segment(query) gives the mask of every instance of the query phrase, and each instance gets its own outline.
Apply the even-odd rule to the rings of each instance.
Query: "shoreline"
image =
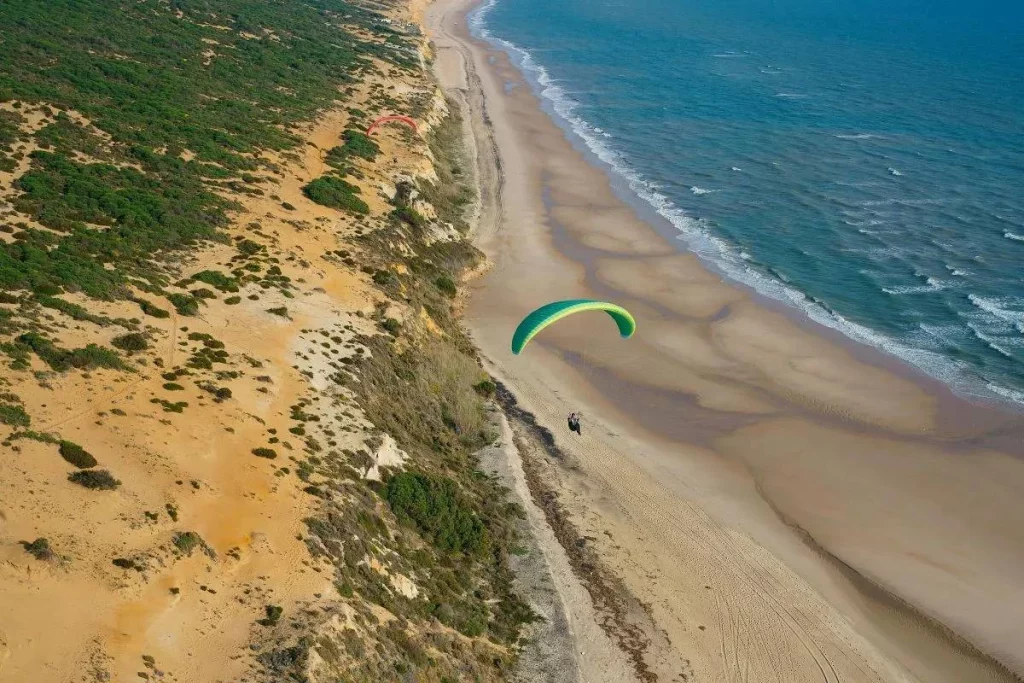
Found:
[[[939,397],[1002,413],[1010,417],[1024,418],[1024,403],[992,389],[980,375],[963,377],[962,385],[944,379],[897,352],[888,350],[882,342],[888,342],[908,353],[922,352],[866,327],[867,332],[882,338],[877,342],[866,339],[855,330],[844,330],[842,325],[856,325],[843,318],[834,325],[818,320],[814,314],[834,318],[837,314],[820,303],[811,301],[811,306],[804,307],[782,297],[766,293],[753,284],[730,272],[718,259],[707,255],[668,217],[659,210],[655,200],[664,197],[649,198],[633,186],[632,170],[607,160],[594,147],[595,143],[568,118],[568,112],[561,112],[557,101],[542,92],[547,88],[538,73],[550,78],[543,66],[524,67],[525,61],[534,58],[527,50],[501,39],[481,36],[478,28],[470,31],[470,37],[506,54],[516,52],[519,59],[509,59],[537,97],[540,108],[564,134],[575,150],[591,165],[603,170],[608,177],[611,190],[619,200],[628,205],[642,221],[653,229],[669,244],[684,243],[679,251],[696,255],[704,268],[736,288],[743,290],[762,307],[783,314],[793,323],[844,348],[860,360],[882,367],[927,388]],[[489,11],[495,0],[481,0],[466,12],[466,25],[473,25],[473,16]],[[766,277],[775,289],[791,289],[791,285],[762,274],[757,277]],[[924,352],[941,357],[941,363],[950,364],[950,360],[935,352]],[[1015,390],[1001,387],[1005,392],[1016,394]],[[795,294],[804,295],[799,289],[792,289]],[[705,235],[705,241],[716,238]]]
[[[995,412],[1007,420],[1024,418],[1024,405],[989,390],[988,394],[971,393],[931,374],[916,364],[871,342],[856,338],[839,328],[820,322],[812,317],[810,310],[762,292],[755,286],[733,276],[714,259],[686,246],[677,250],[697,256],[702,267],[733,287],[742,290],[761,307],[786,316],[790,322],[815,335],[841,346],[858,360],[877,366],[924,387],[941,401],[951,419],[959,416],[965,403],[969,408],[977,408],[980,414]],[[645,198],[630,187],[630,179],[591,148],[590,144],[557,109],[552,100],[539,95],[540,108],[563,133],[570,144],[591,165],[603,171],[608,177],[610,188],[617,198],[632,209],[636,216],[651,228],[668,244],[689,244],[682,231]],[[535,77],[513,61],[534,93],[543,86]],[[506,48],[471,33],[471,37],[507,54]],[[478,4],[466,12],[468,25],[472,23],[468,16],[485,9]],[[580,257],[572,256],[572,260],[581,261]],[[789,285],[779,282],[777,286],[784,287]],[[831,311],[823,309],[826,314],[832,315]]]
[[[865,567],[864,557],[886,544],[858,538],[862,547],[843,547],[843,519],[822,519],[823,503],[801,487],[786,488],[787,477],[822,480],[824,465],[806,472],[787,452],[803,438],[828,448],[833,439],[849,440],[833,463],[839,471],[851,465],[850,454],[874,440],[883,452],[894,446],[914,450],[912,459],[935,458],[936,445],[953,444],[937,457],[946,470],[959,470],[954,460],[978,449],[978,439],[987,439],[988,451],[1013,443],[1020,427],[983,404],[966,410],[963,399],[943,396],[937,386],[871,360],[864,346],[844,337],[846,345],[785,319],[785,342],[800,342],[798,360],[814,368],[795,379],[757,355],[740,358],[769,376],[752,379],[722,363],[716,337],[732,337],[732,351],[752,346],[751,336],[778,325],[778,312],[729,283],[723,284],[691,255],[667,248],[656,230],[636,218],[636,207],[622,207],[607,174],[591,165],[579,185],[599,193],[596,211],[565,186],[564,168],[580,169],[587,161],[539,106],[531,88],[495,87],[495,80],[522,85],[523,77],[502,52],[465,35],[465,2],[456,9],[432,7],[449,18],[444,37],[472,56],[499,157],[505,209],[492,204],[477,240],[495,265],[474,287],[466,318],[476,341],[502,378],[542,424],[559,426],[564,405],[585,405],[590,427],[585,449],[569,448],[579,471],[566,473],[562,491],[579,522],[596,499],[611,509],[585,522],[608,531],[613,516],[629,517],[631,501],[599,489],[608,483],[591,463],[596,449],[606,452],[616,475],[631,465],[644,485],[660,485],[672,506],[692,507],[707,516],[716,535],[742,534],[750,554],[766,552],[790,566],[774,567],[795,590],[821,593],[807,611],[837,612],[819,619],[832,627],[810,639],[836,642],[848,635],[834,620],[854,620],[860,658],[884,680],[907,675],[927,680],[1010,680],[982,658],[942,645],[941,634],[900,636],[900,617],[886,621],[864,605],[868,600],[833,567],[822,566],[770,509],[775,506],[829,554],[863,578],[945,625],[929,607],[935,592],[909,598],[899,588],[918,569],[913,564],[892,568],[893,558],[906,562],[906,552],[892,552],[880,566]],[[574,336],[569,330],[556,330],[534,350],[533,369],[504,365],[502,338],[518,314],[545,292],[589,293],[599,286],[633,302],[658,323],[648,328],[656,339],[647,349],[673,371],[689,371],[679,387],[637,352],[620,364],[605,360],[624,348],[600,341],[573,362]],[[683,640],[694,636],[686,629],[669,631],[672,648],[695,648],[694,670],[714,671],[714,656]],[[828,482],[842,505],[877,490],[882,475],[866,473],[870,487]],[[617,567],[634,592],[656,591],[629,577],[628,562],[616,548],[602,547],[601,555]],[[525,257],[561,272],[545,272],[532,283],[515,282],[515,269],[524,267]],[[699,345],[706,366],[695,368],[679,362],[679,344],[688,341]],[[654,611],[659,626],[701,610],[686,606]],[[994,467],[1019,478],[1019,459],[1004,455]],[[774,448],[770,458],[758,458],[751,445],[769,437]],[[866,367],[882,389],[849,380]],[[1012,632],[984,649],[1006,654]],[[591,250],[592,264],[566,253],[573,246]],[[653,274],[666,274],[667,284],[647,292]],[[931,522],[920,518],[902,530],[906,537]],[[600,339],[601,327],[586,321],[579,328]],[[716,331],[742,316],[745,329]],[[515,239],[503,234],[498,222],[517,227]],[[679,404],[699,415],[679,419]],[[650,549],[640,537],[632,555]],[[994,535],[987,549],[1000,549],[1000,536]],[[900,494],[898,480],[884,500]],[[584,211],[592,229],[580,230]],[[595,386],[595,373],[605,376],[604,386]],[[1020,545],[1011,545],[1009,554],[1019,556]],[[539,139],[523,140],[524,128]],[[929,551],[941,556],[941,542]],[[698,426],[707,436],[695,441]],[[971,631],[962,624],[952,632]]]

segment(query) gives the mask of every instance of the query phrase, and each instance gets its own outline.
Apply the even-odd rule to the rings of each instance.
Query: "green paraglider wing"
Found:
[[[585,311],[605,311],[614,319],[623,338],[630,338],[636,330],[635,320],[626,309],[611,303],[586,299],[575,299],[549,303],[535,310],[525,317],[518,326],[513,336],[511,347],[513,354],[518,355],[532,338],[549,325],[570,315]]]

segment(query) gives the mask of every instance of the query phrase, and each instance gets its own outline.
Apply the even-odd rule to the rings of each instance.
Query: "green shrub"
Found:
[[[493,397],[496,391],[496,386],[494,382],[488,379],[485,379],[474,385],[473,388],[479,395],[485,398],[489,398]]]
[[[49,296],[54,296],[62,293],[62,289],[58,286],[47,282],[43,282],[33,286],[33,292],[37,295],[42,297]],[[15,235],[16,239],[21,240],[28,240],[33,234],[23,230],[22,232]]]
[[[382,286],[389,284],[395,281],[395,276],[390,271],[384,270],[378,270],[373,273],[372,279],[375,284]]]
[[[128,333],[113,338],[110,343],[116,348],[129,352],[134,352],[147,349],[149,345],[146,336],[140,333]]]
[[[330,149],[325,158],[325,162],[332,167],[340,169],[344,167],[347,160],[352,157],[359,157],[373,162],[381,150],[379,146],[363,132],[352,129],[348,129],[342,134],[343,144]]]
[[[113,565],[123,569],[129,569],[141,572],[145,571],[146,565],[138,560],[129,558],[116,558],[111,561]]]
[[[267,308],[267,312],[281,317],[288,318],[288,311],[287,307],[282,306],[274,308],[268,309]]]
[[[120,481],[113,477],[109,471],[105,470],[85,469],[87,470],[79,470],[69,474],[68,480],[89,489],[100,490],[113,490],[117,488],[121,485]]]
[[[414,472],[402,472],[391,477],[385,486],[383,494],[399,521],[415,526],[424,538],[442,550],[476,555],[484,553],[488,546],[487,530],[460,494],[457,484],[452,479]]]
[[[228,305],[235,305],[241,302],[241,296],[231,296],[224,299],[224,303]]]
[[[92,344],[80,349],[67,350],[56,346],[49,340],[33,332],[22,334],[17,339],[18,344],[32,351],[52,369],[59,372],[63,372],[73,368],[86,370],[95,368],[126,369],[127,367],[118,355],[109,349]]]
[[[263,247],[258,243],[248,239],[244,239],[237,244],[238,251],[244,256],[252,256],[262,251]]]
[[[278,622],[283,613],[283,608],[276,605],[265,605],[265,611],[266,617],[258,620],[258,624],[265,626],[273,626]]]
[[[283,201],[282,206],[285,210],[292,211],[296,210],[296,207],[292,204],[288,202],[284,202]]]
[[[404,205],[398,207],[392,211],[391,215],[399,221],[417,229],[421,228],[427,224],[427,219],[420,213],[410,206]]]
[[[217,295],[211,290],[207,288],[198,288],[190,291],[191,295],[200,300],[205,299],[216,299]]]
[[[446,296],[453,299],[457,294],[457,286],[453,279],[446,275],[438,277],[435,281],[436,287]]]
[[[190,295],[178,293],[172,293],[167,296],[167,298],[175,308],[180,315],[189,316],[197,315],[199,311],[199,301],[194,297]]]
[[[170,313],[167,311],[156,306],[145,299],[137,298],[134,300],[140,307],[144,314],[160,319],[164,319],[170,317]]]
[[[37,296],[38,303],[45,307],[61,311],[62,312],[75,320],[91,322],[98,325],[104,326],[109,324],[110,320],[104,316],[100,316],[89,313],[86,309],[79,305],[51,296],[41,296]]]
[[[277,452],[273,449],[262,447],[252,449],[252,454],[262,458],[271,459],[277,459]]]
[[[396,319],[392,318],[388,318],[381,323],[381,327],[391,334],[397,336],[401,328],[401,323]]]
[[[341,209],[364,215],[369,213],[369,207],[363,200],[356,196],[360,191],[358,187],[334,176],[322,176],[303,187],[303,192],[308,198],[316,203],[333,208]]]
[[[98,464],[96,459],[81,446],[70,441],[62,440],[59,445],[59,452],[62,458],[79,469],[88,469],[94,467]]]
[[[31,421],[29,416],[22,406],[16,404],[0,403],[0,424],[3,424],[16,427],[28,427]]]
[[[201,549],[209,555],[211,551],[206,543],[198,533],[193,531],[177,532],[173,536],[172,541],[176,549],[183,554],[187,555],[191,555],[194,550]]]
[[[185,390],[183,386],[179,384],[171,382],[169,382],[162,385],[163,389],[170,391],[180,391]]]
[[[181,413],[190,405],[185,401],[173,402],[158,398],[152,398],[151,402],[162,406],[164,412]]]
[[[218,271],[209,270],[205,270],[191,276],[191,280],[203,282],[212,286],[220,291],[233,293],[238,291],[238,283],[236,279],[228,276]]]
[[[26,552],[32,555],[36,560],[43,561],[48,561],[54,559],[54,555],[47,538],[40,537],[29,543],[24,541],[21,542]]]

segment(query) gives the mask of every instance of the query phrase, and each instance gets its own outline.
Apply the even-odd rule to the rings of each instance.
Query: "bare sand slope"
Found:
[[[668,242],[616,196],[606,174],[592,166],[542,111],[522,76],[503,54],[468,38],[459,2],[436,5],[427,13],[445,85],[465,89],[484,178],[496,147],[502,172],[500,194],[482,213],[479,241],[494,263],[469,302],[468,321],[495,374],[509,383],[521,403],[554,430],[568,461],[544,461],[548,477],[577,525],[647,610],[652,622],[646,661],[659,680],[900,681],[1012,681],[1005,667],[1024,672],[1024,582],[1019,571],[1024,554],[1018,493],[1024,485],[1021,418],[967,404],[873,352],[841,341],[726,283]],[[548,300],[578,296],[612,298],[633,310],[641,330],[635,339],[623,343],[598,315],[549,329],[518,359],[506,347],[520,316]],[[584,437],[574,441],[562,427],[566,412],[584,410]]]

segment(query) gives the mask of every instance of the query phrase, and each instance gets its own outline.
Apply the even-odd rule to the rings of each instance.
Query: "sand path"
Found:
[[[645,608],[651,623],[646,661],[659,680],[779,681],[999,681],[1013,678],[978,649],[1021,672],[1023,584],[1016,569],[1024,558],[1024,536],[1012,521],[1020,510],[1014,492],[1024,487],[1020,417],[967,404],[872,352],[838,340],[730,285],[675,248],[616,195],[616,188],[554,125],[506,55],[468,38],[458,1],[433,6],[427,13],[444,85],[459,91],[470,112],[485,189],[478,240],[494,264],[475,288],[467,319],[495,374],[510,385],[522,404],[555,432],[569,463],[548,463],[548,475],[577,524]],[[529,362],[511,357],[505,347],[520,316],[549,299],[591,295],[620,300],[637,315],[642,333],[625,345],[595,316],[549,330],[529,348]],[[561,427],[565,413],[583,408],[584,438],[572,441]],[[922,616],[941,621],[960,637]]]

